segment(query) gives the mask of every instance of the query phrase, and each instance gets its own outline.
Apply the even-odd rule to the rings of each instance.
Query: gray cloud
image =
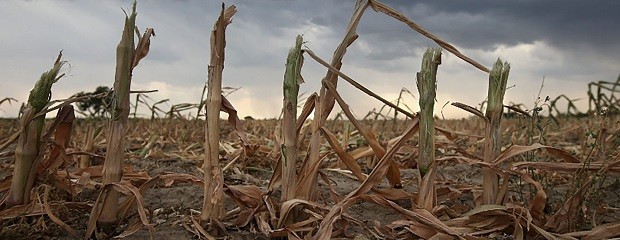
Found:
[[[401,1],[386,1],[418,19],[420,23],[461,45],[470,48],[486,48],[498,44],[507,44],[512,45],[522,42],[530,42],[534,40],[544,40],[553,45],[570,48],[576,44],[597,46],[593,49],[617,48],[616,41],[620,36],[617,26],[618,18],[617,9],[620,9],[620,2],[612,0],[607,0],[592,2],[575,0],[563,1],[502,1],[484,0],[482,1],[425,1],[414,4],[405,4]]]
[[[615,80],[619,71],[620,46],[616,42],[620,37],[619,16],[620,2],[609,0],[592,2],[572,0],[568,1],[405,1],[385,0],[384,2],[488,67],[499,57],[508,60],[513,66],[510,82],[517,86],[509,91],[510,101],[532,103],[532,92],[537,92],[542,78],[546,79],[543,94],[558,95],[563,93],[580,97],[585,94],[585,83],[596,80]],[[119,38],[123,19],[121,8],[129,8],[130,1],[0,1],[0,54],[0,97],[14,97],[23,102],[39,74],[48,69],[58,51],[64,49],[65,58],[73,65],[67,77],[54,86],[54,98],[66,97],[78,91],[92,91],[96,86],[113,84],[115,48]],[[354,1],[321,0],[316,1],[227,1],[227,5],[236,4],[238,11],[227,31],[226,65],[224,85],[244,89],[229,97],[242,114],[263,117],[277,117],[285,58],[297,34],[303,34],[309,48],[328,61],[343,35],[355,5]],[[206,67],[209,62],[209,38],[213,24],[220,10],[220,2],[185,0],[181,1],[139,1],[137,24],[140,28],[153,27],[158,35],[152,40],[151,52],[135,71],[134,86],[141,88],[159,88],[161,92],[150,96],[155,99],[169,98],[174,102],[197,102],[206,77]],[[343,71],[384,96],[396,96],[403,86],[415,91],[413,76],[419,70],[421,55],[426,48],[436,45],[398,21],[368,8],[358,28],[359,39],[350,47],[344,60]],[[474,104],[483,100],[486,93],[486,75],[448,53],[444,53],[444,62],[440,68],[438,106],[450,100]],[[325,69],[307,57],[303,72],[306,82],[301,88],[306,92],[318,91]],[[342,83],[343,95],[351,101],[351,106],[360,114],[380,105]],[[1,105],[0,117],[16,115],[16,106]],[[255,110],[256,104],[267,105],[270,110]]]

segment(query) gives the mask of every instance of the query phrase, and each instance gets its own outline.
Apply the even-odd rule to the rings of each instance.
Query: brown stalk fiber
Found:
[[[420,121],[419,142],[418,169],[420,173],[420,189],[417,202],[419,206],[431,212],[436,202],[436,194],[434,184],[435,173],[434,169],[435,151],[435,142],[434,138],[435,134],[434,119],[434,105],[436,93],[436,81],[437,69],[441,62],[441,49],[438,48],[434,49],[427,49],[423,56],[421,71],[417,73],[417,87],[420,94],[419,104],[420,106]]]
[[[150,37],[155,35],[152,28],[148,28],[141,38],[135,24],[136,14],[136,2],[134,1],[132,5],[132,11],[130,15],[125,17],[125,22],[123,32],[119,43],[116,50],[116,69],[114,87],[114,99],[112,107],[112,115],[110,121],[110,126],[107,138],[107,152],[103,168],[103,184],[111,184],[120,182],[122,175],[122,165],[125,154],[124,144],[128,118],[130,110],[130,101],[129,96],[133,69],[137,66],[140,60],[148,54],[150,43]],[[114,228],[117,222],[117,212],[119,192],[110,188],[106,188],[109,190],[104,200],[100,215],[97,221],[100,227],[106,232],[111,232]],[[138,32],[138,43],[135,47],[134,36]]]
[[[224,181],[219,160],[219,116],[222,103],[222,73],[224,68],[225,52],[225,30],[228,24],[230,24],[233,16],[236,12],[236,7],[233,5],[225,9],[223,3],[220,15],[213,28],[211,38],[211,59],[208,68],[208,89],[206,105],[205,144],[205,158],[202,168],[204,172],[204,198],[203,207],[199,218],[204,221],[210,221],[215,219],[219,219],[223,209],[223,201],[222,203]]]
[[[130,109],[129,92],[131,81],[131,69],[134,46],[134,33],[136,13],[136,3],[134,1],[131,15],[126,18],[124,28],[121,39],[117,47],[116,72],[114,86],[114,103],[112,117],[108,134],[107,139],[108,146],[105,161],[103,167],[103,183],[106,184],[114,182],[120,182],[122,175],[122,163],[125,156],[124,152],[125,132]],[[106,196],[98,222],[100,226],[107,232],[111,231],[117,220],[117,207],[119,195],[118,191],[110,190]]]

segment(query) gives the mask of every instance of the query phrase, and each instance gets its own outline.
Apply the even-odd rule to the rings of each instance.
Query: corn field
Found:
[[[65,62],[61,53],[34,86],[17,119],[0,119],[0,239],[157,239],[601,239],[620,237],[620,135],[617,87],[620,82],[599,81],[588,84],[589,110],[581,113],[567,95],[541,101],[531,110],[503,101],[510,82],[511,63],[499,59],[490,67],[484,66],[390,7],[377,0],[361,0],[356,5],[342,40],[329,60],[304,46],[303,34],[290,40],[291,46],[288,56],[282,56],[283,67],[281,117],[277,119],[240,119],[234,103],[226,98],[238,89],[227,88],[223,72],[226,62],[226,29],[234,26],[235,6],[224,6],[212,27],[210,60],[201,99],[198,103],[175,105],[168,111],[159,107],[168,99],[151,103],[147,92],[132,91],[133,69],[147,63],[153,28],[140,29],[136,26],[137,3],[127,12],[116,52],[116,67],[112,90],[102,88],[93,93],[80,93],[68,99],[53,100],[54,83],[62,81]],[[358,39],[356,28],[367,11],[382,13],[404,24],[404,29],[416,32],[436,42],[437,48],[428,48],[409,86],[404,86],[397,101],[389,101],[341,71],[347,49]],[[487,100],[478,108],[455,101],[450,107],[468,112],[472,117],[458,120],[441,119],[433,112],[443,55],[448,53],[471,65],[471,70],[488,73]],[[337,87],[345,83],[385,105],[382,109],[356,117]],[[314,61],[325,67],[325,76],[322,80],[302,78],[303,61]],[[77,118],[74,105],[97,100],[107,106],[90,111],[98,117]],[[321,81],[321,88],[305,96],[299,94],[299,85],[310,81]],[[135,112],[139,105],[151,111],[150,119],[136,118]],[[418,102],[405,102],[403,94],[418,95]],[[0,104],[16,104],[17,100],[5,97]],[[560,101],[568,101],[568,109],[559,109]],[[187,117],[186,112],[195,112],[196,118]]]

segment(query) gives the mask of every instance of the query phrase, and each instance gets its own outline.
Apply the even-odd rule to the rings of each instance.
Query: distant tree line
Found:
[[[94,117],[105,117],[109,112],[111,104],[113,100],[112,90],[106,86],[98,86],[94,92],[80,92],[73,95],[72,97],[86,97],[83,99],[75,102],[76,106],[81,113],[87,116]]]

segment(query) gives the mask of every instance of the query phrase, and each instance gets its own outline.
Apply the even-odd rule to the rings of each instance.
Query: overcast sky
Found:
[[[409,1],[389,1],[385,2],[428,30],[456,47],[463,53],[490,68],[498,57],[509,62],[512,67],[505,102],[523,103],[531,109],[544,79],[541,97],[565,94],[572,98],[581,98],[581,111],[587,110],[587,82],[600,80],[615,81],[620,71],[620,14],[620,0],[584,1],[579,0],[547,1],[532,0],[514,1],[479,0]],[[99,85],[112,86],[114,79],[115,48],[120,38],[124,16],[122,9],[130,9],[131,1],[24,1],[0,0],[0,98],[13,97],[21,103],[0,105],[0,117],[13,117],[41,73],[49,69],[61,49],[70,66],[65,69],[67,76],[54,85],[52,99],[65,98],[79,91],[92,91]],[[242,88],[228,97],[241,115],[259,118],[277,117],[281,108],[284,65],[288,49],[293,45],[296,34],[303,34],[306,46],[328,61],[342,38],[355,4],[353,0],[286,1],[226,1],[227,6],[233,4],[239,9],[227,31],[226,59],[223,86]],[[146,1],[138,1],[137,25],[141,30],[153,26],[157,35],[152,41],[150,53],[134,71],[132,90],[160,90],[149,95],[154,101],[170,99],[170,104],[198,102],[206,77],[206,67],[209,62],[209,42],[210,32],[220,10],[220,1]],[[425,49],[437,45],[401,23],[369,8],[363,17],[358,29],[359,38],[349,49],[344,59],[343,71],[356,80],[388,100],[395,100],[403,87],[412,91],[415,98],[408,98],[406,103],[414,112],[419,110],[414,75],[420,68],[421,56]],[[463,117],[469,114],[450,106],[442,107],[445,103],[457,101],[476,106],[486,98],[488,75],[444,51],[442,64],[438,72],[437,112],[442,111],[445,117]],[[339,86],[343,96],[359,118],[373,108],[380,108],[382,104],[349,86],[343,80]],[[318,92],[325,69],[307,57],[302,73],[306,82],[301,87],[301,93]]]

